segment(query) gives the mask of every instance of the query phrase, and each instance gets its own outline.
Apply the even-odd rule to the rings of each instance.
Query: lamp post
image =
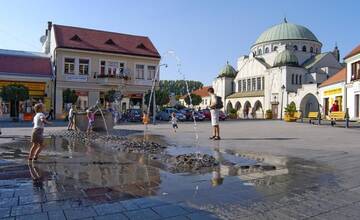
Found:
[[[283,117],[283,99],[285,88],[286,88],[285,85],[282,85],[281,89],[282,93],[281,102],[281,119],[280,117],[281,121]]]

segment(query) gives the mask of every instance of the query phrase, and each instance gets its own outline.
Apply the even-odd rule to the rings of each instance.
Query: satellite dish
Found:
[[[44,35],[40,37],[40,41],[43,45],[46,40],[46,36]]]

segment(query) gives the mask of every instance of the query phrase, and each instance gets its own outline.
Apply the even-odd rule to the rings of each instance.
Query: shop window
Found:
[[[137,64],[136,67],[136,72],[135,70],[136,74],[136,79],[144,79],[144,65]]]
[[[356,62],[351,64],[351,80],[359,80],[360,78],[360,61]]]
[[[155,78],[156,70],[156,66],[148,66],[147,68],[148,72],[147,79],[150,80],[154,79]]]
[[[79,59],[79,74],[82,75],[88,75],[89,73],[89,60],[87,59]]]
[[[64,73],[67,74],[74,74],[75,72],[75,59],[73,58],[65,58],[64,63]]]
[[[302,47],[302,51],[305,52],[307,51],[307,49],[305,45]]]

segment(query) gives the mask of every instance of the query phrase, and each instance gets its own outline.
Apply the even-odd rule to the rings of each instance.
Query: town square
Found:
[[[228,219],[337,219],[360,219],[360,42],[357,38],[360,32],[353,23],[360,18],[356,10],[360,4],[352,1],[307,1],[300,2],[276,1],[188,1],[148,1],[144,0],[128,1],[33,1],[1,2],[0,14],[0,220],[64,220],[87,219],[98,220],[115,219],[138,220],[169,219],[177,220]]]

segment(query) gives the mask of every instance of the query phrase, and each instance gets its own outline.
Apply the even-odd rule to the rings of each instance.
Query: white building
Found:
[[[350,52],[344,59],[346,63],[347,67],[346,85],[347,91],[347,107],[349,111],[349,115],[350,119],[359,119],[360,117],[360,45],[359,45]]]
[[[210,104],[210,96],[208,95],[208,91],[207,91],[210,87],[211,86],[206,86],[204,87],[203,87],[193,91],[192,94],[194,94],[200,96],[202,99],[201,103],[198,105],[194,106],[194,108],[199,109],[197,108],[206,109]],[[183,95],[185,96],[180,97],[179,101],[181,105],[188,107],[190,106],[186,104],[185,99],[187,96],[188,95]]]
[[[300,25],[289,23],[285,19],[283,23],[274,26],[262,33],[251,47],[249,55],[245,55],[238,58],[237,65],[237,72],[228,63],[213,84],[215,93],[223,98],[226,112],[232,108],[236,108],[239,117],[263,118],[265,110],[272,110],[273,118],[282,118],[282,110],[288,104],[294,102],[299,110],[302,110],[304,115],[307,115],[309,111],[317,111],[319,107],[318,101],[319,97],[317,89],[318,85],[343,68],[339,62],[339,51],[336,46],[334,51],[322,53],[322,44],[310,30]]]

